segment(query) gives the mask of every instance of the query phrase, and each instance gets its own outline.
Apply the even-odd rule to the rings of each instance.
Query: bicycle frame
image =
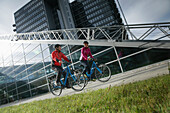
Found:
[[[66,70],[66,73],[65,79],[64,83],[62,79],[60,79],[61,84],[65,86],[66,86],[67,78],[68,80],[68,75],[70,74],[74,81],[75,80],[77,79],[76,76],[75,77],[72,73],[71,75],[71,71],[68,65],[67,66],[63,71],[64,73]]]
[[[97,66],[95,62],[93,60],[92,66],[90,70],[90,74],[89,75],[87,71],[86,74],[88,77],[91,77],[92,73],[93,74],[95,67],[101,74],[102,72]]]

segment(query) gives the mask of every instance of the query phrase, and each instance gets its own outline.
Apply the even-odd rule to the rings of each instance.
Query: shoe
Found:
[[[93,78],[90,80],[94,82],[97,80]]]
[[[88,77],[85,73],[84,76],[85,78],[89,78]]]
[[[55,80],[54,84],[56,87],[58,85],[56,81]]]
[[[90,81],[90,78],[85,74],[84,73],[85,80]]]

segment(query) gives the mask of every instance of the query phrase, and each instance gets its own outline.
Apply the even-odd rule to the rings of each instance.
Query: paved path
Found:
[[[98,81],[94,82],[89,82],[88,84],[83,91],[79,92],[77,92],[71,89],[64,89],[59,97],[69,95],[76,94],[89,91],[96,90],[103,88],[106,88],[110,86],[110,85],[113,86],[117,85],[126,84],[132,82],[144,80],[149,79],[149,78],[165,74],[169,74],[168,65],[169,62],[170,64],[170,60],[166,60],[166,61],[161,62],[150,65],[143,67],[119,74],[115,75],[113,75],[109,81],[104,83]],[[41,95],[25,99],[17,101],[7,104],[0,106],[0,108],[10,106],[22,104],[27,103],[34,101],[42,100],[47,99],[54,98],[58,98],[50,93],[46,93],[46,94]]]

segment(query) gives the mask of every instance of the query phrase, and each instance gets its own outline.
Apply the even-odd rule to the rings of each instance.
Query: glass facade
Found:
[[[77,28],[88,27],[105,26],[109,26],[118,24],[118,25],[122,24],[122,20],[119,13],[115,3],[114,0],[75,0],[75,1],[71,3],[71,6],[73,15],[75,22]]]
[[[13,44],[6,44],[6,47],[9,47],[9,55],[5,52],[1,52],[0,67],[0,105],[11,102],[21,99],[31,97],[40,94],[45,93],[49,91],[48,86],[47,76],[50,76],[54,74],[53,70],[51,68],[51,53],[54,49],[53,50],[53,45],[49,44],[48,45],[44,44],[29,44],[21,43],[23,44],[15,43],[17,44],[11,43]],[[160,49],[136,48],[114,47],[90,46],[92,54],[97,60],[99,64],[103,63],[107,65],[111,68],[112,75],[123,72],[150,64],[165,60],[170,58],[170,51],[169,49]],[[62,51],[67,57],[73,61],[73,66],[75,69],[79,68],[80,61],[79,60],[80,55],[82,46],[76,46],[62,45]],[[64,63],[63,66],[67,66]]]
[[[48,25],[46,12],[43,0],[32,0],[29,2],[23,7],[16,12],[15,13],[14,15],[15,19],[17,33],[33,32],[42,31],[47,31],[48,29]]]
[[[121,17],[115,2],[114,0],[76,0],[70,4],[71,10],[72,8],[72,13],[76,28],[94,27],[103,27],[117,25],[123,25]],[[123,36],[123,37],[122,36],[122,30],[118,27],[115,29],[108,29],[106,32],[111,35],[114,34],[115,34],[115,36],[111,38],[116,39],[116,41],[120,41],[122,40],[121,38],[126,38],[128,39],[128,37],[125,29]],[[96,32],[95,33],[95,34],[97,37],[94,38],[101,39],[106,39],[100,33]],[[83,39],[82,35],[80,38],[81,39]]]

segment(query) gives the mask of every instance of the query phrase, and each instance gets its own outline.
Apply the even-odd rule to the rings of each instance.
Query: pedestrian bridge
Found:
[[[103,27],[95,27],[85,28],[65,29],[58,30],[44,31],[39,32],[23,33],[7,35],[1,35],[0,38],[1,41],[7,41],[11,43],[32,43],[53,44],[57,44],[55,43],[66,45],[82,45],[83,40],[88,40],[91,46],[106,46],[127,47],[143,47],[164,48],[170,48],[169,44],[170,34],[170,22],[166,22],[164,23],[160,23],[142,24],[122,25],[118,25]],[[162,41],[162,40],[166,40],[167,41]]]

